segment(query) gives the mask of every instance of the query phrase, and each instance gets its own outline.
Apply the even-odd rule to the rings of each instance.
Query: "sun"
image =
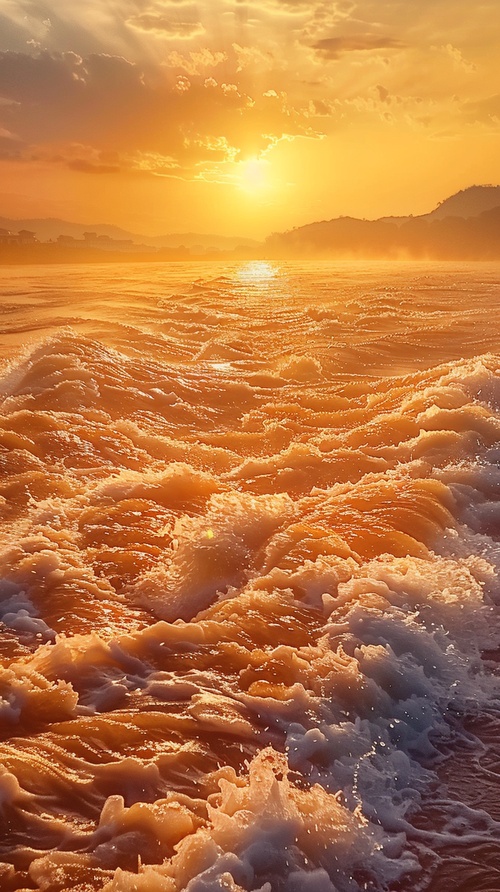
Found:
[[[238,163],[238,186],[247,193],[261,195],[269,190],[271,187],[269,168],[270,168],[269,162],[255,157],[253,157]]]

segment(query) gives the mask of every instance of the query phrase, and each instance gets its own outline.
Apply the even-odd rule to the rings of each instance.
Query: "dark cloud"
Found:
[[[79,71],[82,61],[76,54],[70,53],[51,55],[47,52],[41,53],[36,57],[23,53],[7,52],[0,53],[0,92],[4,98],[18,103],[23,102],[32,102],[62,98],[75,83],[79,75]]]
[[[103,174],[118,173],[121,168],[117,165],[110,165],[93,163],[85,159],[81,158],[80,159],[70,160],[67,162],[67,166],[71,169],[79,172],[95,174]]]
[[[364,35],[354,35],[352,36],[344,36],[325,38],[318,41],[312,44],[312,48],[323,58],[331,60],[335,60],[347,53],[353,52],[394,49],[401,49],[404,45],[398,40],[388,36]]]
[[[189,174],[197,165],[259,153],[284,135],[293,136],[308,132],[306,119],[281,99],[273,102],[262,96],[253,99],[231,84],[217,84],[207,91],[204,75],[179,78],[169,67],[148,77],[141,67],[117,56],[94,54],[85,59],[74,53],[53,54],[45,52],[36,55],[6,52],[0,54],[0,95],[5,102],[0,107],[0,127],[19,137],[18,153],[23,151],[26,158],[60,158],[73,169],[87,172],[110,173],[118,166],[145,172],[177,168]],[[74,156],[74,144],[89,147],[87,154]],[[115,153],[120,162],[104,162],[102,153]]]

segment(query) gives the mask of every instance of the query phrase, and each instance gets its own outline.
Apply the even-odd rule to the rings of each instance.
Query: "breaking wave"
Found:
[[[4,890],[145,892],[360,892],[364,890],[495,890],[500,884],[498,791],[500,780],[499,721],[500,395],[497,270],[492,267],[274,266],[204,267],[194,283],[193,266],[117,267],[118,275],[94,266],[82,285],[81,270],[13,272],[4,288],[0,435],[2,547],[0,553],[0,887]]]

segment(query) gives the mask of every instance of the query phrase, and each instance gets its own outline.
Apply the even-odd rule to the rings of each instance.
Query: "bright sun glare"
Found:
[[[276,277],[278,273],[278,269],[275,265],[265,261],[251,261],[242,265],[238,271],[238,278],[244,282],[257,282],[261,284],[268,282]]]
[[[240,188],[250,193],[257,193],[261,194],[270,188],[269,169],[269,162],[254,157],[240,163],[239,178],[239,182]]]

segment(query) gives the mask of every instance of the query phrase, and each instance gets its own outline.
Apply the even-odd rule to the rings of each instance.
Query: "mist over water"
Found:
[[[0,891],[173,892],[497,892],[500,887],[500,719],[499,654],[500,474],[499,265],[278,263],[236,263],[10,268],[1,281],[0,561]]]

